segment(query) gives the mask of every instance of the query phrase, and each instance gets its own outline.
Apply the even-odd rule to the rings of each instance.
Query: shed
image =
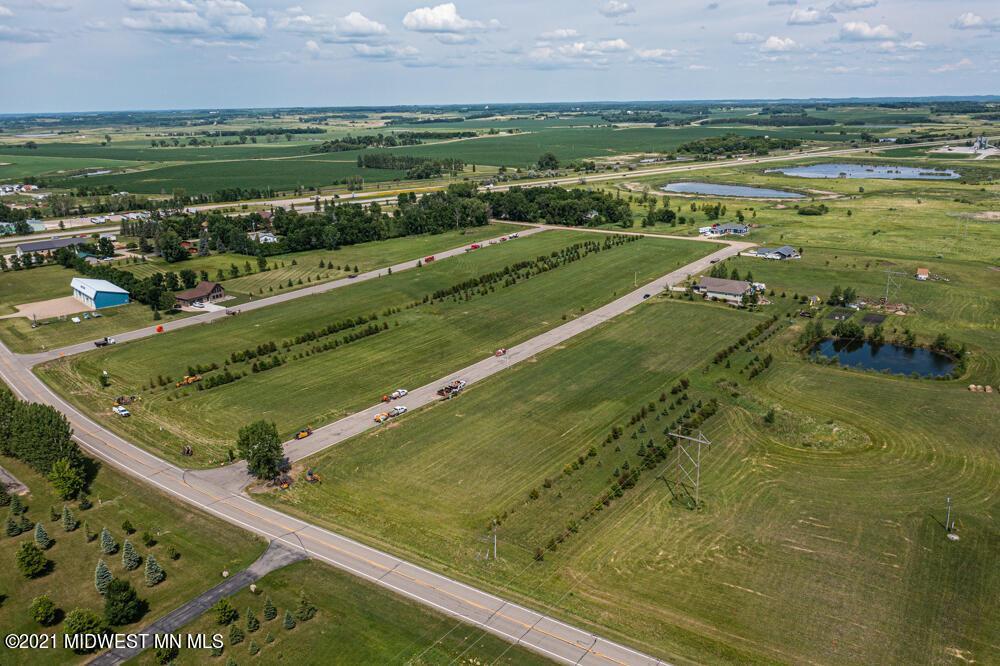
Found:
[[[55,250],[65,247],[73,247],[85,244],[93,240],[86,237],[72,237],[70,238],[60,238],[22,243],[16,246],[16,253],[18,257],[22,256],[27,253],[36,253],[49,254]]]
[[[70,281],[74,297],[89,307],[95,309],[124,305],[129,303],[129,293],[124,289],[105,280],[75,277]]]
[[[925,281],[929,280],[930,276],[929,269],[925,268],[917,268],[915,278],[920,281]]]

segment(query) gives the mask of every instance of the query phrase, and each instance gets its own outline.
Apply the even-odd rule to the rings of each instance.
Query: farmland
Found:
[[[982,438],[999,413],[995,397],[967,393],[955,382],[916,381],[813,366],[785,349],[800,325],[782,328],[752,352],[735,352],[731,369],[708,364],[714,351],[731,343],[761,320],[753,315],[667,299],[643,305],[635,315],[607,324],[469,391],[462,399],[439,404],[401,422],[399,427],[355,438],[308,461],[326,480],[321,487],[302,485],[264,500],[282,508],[621,638],[645,650],[686,662],[739,663],[830,661],[853,663],[941,660],[954,651],[977,657],[989,654],[998,619],[985,610],[994,604],[998,578],[990,558],[999,541],[990,516],[998,510],[995,443]],[[641,468],[646,447],[665,443],[661,430],[684,408],[669,390],[682,376],[690,378],[685,405],[717,399],[722,407],[703,427],[714,443],[702,468],[702,509],[689,512],[668,461],[644,472],[632,488],[605,506],[599,498],[620,470]],[[952,548],[942,533],[944,487],[962,502],[961,548]],[[483,560],[484,538],[494,517],[500,517],[500,561]],[[751,382],[738,369],[769,351],[777,360]],[[620,440],[605,437],[614,423],[624,427]],[[629,418],[642,406],[645,416],[630,426]],[[770,408],[778,414],[769,425],[763,418]],[[946,607],[949,623],[937,622]]]
[[[607,237],[571,231],[543,233],[329,293],[316,295],[220,321],[117,347],[112,353],[97,352],[59,361],[38,369],[45,380],[106,423],[164,455],[174,456],[182,443],[194,445],[196,465],[221,460],[238,427],[257,418],[273,419],[285,437],[307,424],[320,425],[374,403],[382,393],[398,386],[416,387],[491,354],[497,347],[514,345],[581,313],[590,311],[620,294],[708,253],[712,247],[701,243],[650,239],[628,242],[516,281],[430,298],[430,294],[521,261],[544,257],[579,243],[602,241]],[[283,365],[210,390],[176,389],[163,378],[180,379],[192,366],[228,363],[230,354],[291,338],[349,318],[374,316],[384,330],[338,349],[321,349],[297,344],[283,351]],[[108,422],[110,398],[122,394],[143,395],[142,405],[131,419]],[[111,375],[111,387],[102,390],[94,379],[104,369]],[[232,368],[242,372],[247,364],[242,362]]]

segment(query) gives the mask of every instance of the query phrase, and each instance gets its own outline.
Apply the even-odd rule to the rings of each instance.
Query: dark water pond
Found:
[[[921,375],[942,376],[950,374],[956,363],[951,357],[923,348],[914,348],[890,344],[874,345],[866,341],[855,340],[849,341],[834,339],[827,339],[812,347],[812,353],[831,358],[836,357],[841,365],[882,371],[887,370],[896,374],[910,374],[915,372]]]
[[[812,165],[780,168],[768,170],[764,173],[781,173],[785,175],[806,178],[816,178],[829,179],[838,178],[861,179],[885,179],[948,180],[960,178],[960,174],[950,169],[939,169],[898,166],[883,166],[842,163],[826,163]]]
[[[804,195],[795,192],[748,186],[728,185],[700,182],[679,182],[662,186],[661,190],[668,192],[698,194],[732,197],[757,198],[803,198]]]

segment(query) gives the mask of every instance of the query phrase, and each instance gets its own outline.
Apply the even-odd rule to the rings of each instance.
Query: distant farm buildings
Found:
[[[75,277],[71,281],[71,286],[74,298],[93,309],[98,309],[129,304],[129,293],[124,289],[105,280]]]
[[[743,236],[748,234],[750,230],[749,226],[739,223],[726,223],[722,224],[715,224],[711,226],[703,227],[699,228],[699,233],[704,236],[712,236],[735,235]]]
[[[757,248],[753,253],[755,256],[774,260],[799,259],[801,255],[793,247],[786,245],[779,248]]]
[[[70,238],[61,238],[23,243],[16,246],[15,250],[18,257],[28,254],[38,253],[41,254],[50,254],[54,251],[66,247],[76,247],[90,242],[90,238],[80,237],[74,237]]]

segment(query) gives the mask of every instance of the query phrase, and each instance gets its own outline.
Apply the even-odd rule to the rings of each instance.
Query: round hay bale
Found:
[[[975,392],[976,390],[976,385],[972,384],[971,383],[968,387],[968,390],[971,392]]]

